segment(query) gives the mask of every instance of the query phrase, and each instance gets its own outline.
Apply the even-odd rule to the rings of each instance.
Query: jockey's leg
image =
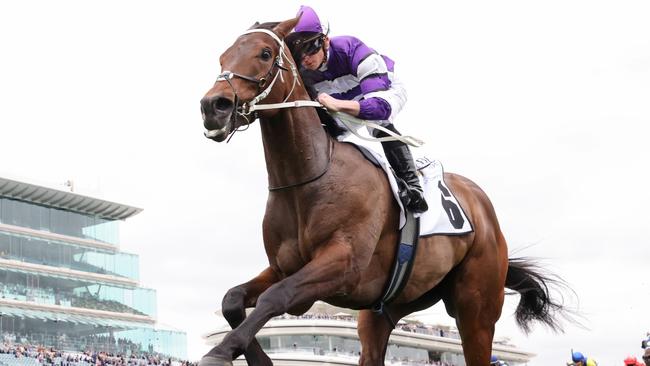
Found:
[[[415,213],[421,213],[428,210],[428,206],[424,197],[423,190],[416,172],[416,166],[408,145],[400,141],[385,141],[381,143],[388,161],[398,177],[406,184],[404,191],[406,196],[401,198],[406,207]],[[400,134],[391,123],[384,127],[397,134]],[[387,133],[380,131],[376,131],[375,134],[378,137],[388,137]]]
[[[222,312],[224,317],[228,322],[233,330],[242,323],[246,317],[245,308],[255,306],[260,295],[274,283],[278,281],[276,273],[269,267],[253,279],[241,285],[235,287],[229,290],[224,297],[222,303]],[[249,365],[260,365],[258,366],[272,365],[272,363],[259,344],[254,338],[244,353],[244,355]]]

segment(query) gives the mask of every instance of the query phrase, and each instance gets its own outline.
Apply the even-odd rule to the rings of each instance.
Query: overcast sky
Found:
[[[650,328],[649,218],[648,127],[650,120],[650,4],[646,1],[498,1],[433,2],[425,9],[407,2],[314,2],[310,4],[331,24],[331,35],[353,34],[396,61],[396,71],[407,85],[410,100],[397,122],[399,128],[428,142],[417,153],[441,160],[447,171],[459,173],[477,182],[492,199],[511,250],[526,248],[517,254],[543,258],[546,267],[566,279],[578,295],[569,304],[580,309],[587,330],[567,324],[565,334],[556,335],[538,326],[527,338],[517,330],[512,314],[517,298],[509,299],[497,328],[497,336],[508,336],[516,344],[539,355],[529,365],[558,365],[567,362],[572,347],[606,365],[620,364],[627,354],[641,355],[640,340]],[[61,187],[64,180],[73,179],[78,192],[144,208],[144,212],[122,224],[121,249],[140,254],[142,285],[158,289],[159,320],[188,332],[189,354],[195,360],[208,350],[200,336],[219,322],[214,314],[226,290],[251,278],[267,265],[261,241],[261,222],[268,190],[258,123],[225,145],[205,140],[198,103],[219,72],[218,57],[254,21],[277,21],[294,17],[301,1],[212,1],[19,1],[0,3],[0,174]],[[451,325],[452,320],[435,307],[422,318]]]

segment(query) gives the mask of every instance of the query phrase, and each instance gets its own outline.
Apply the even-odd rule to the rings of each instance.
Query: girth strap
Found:
[[[386,315],[388,320],[394,328],[395,323],[387,311],[384,311],[384,307],[392,302],[401,292],[408,280],[414,263],[419,236],[419,218],[414,217],[412,212],[405,210],[406,222],[400,233],[395,262],[393,265],[390,277],[381,297],[371,308],[376,313]]]

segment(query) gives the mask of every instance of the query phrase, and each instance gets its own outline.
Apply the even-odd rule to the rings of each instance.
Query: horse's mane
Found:
[[[248,29],[262,29],[271,30],[275,28],[281,22],[268,22],[262,23],[256,22]]]

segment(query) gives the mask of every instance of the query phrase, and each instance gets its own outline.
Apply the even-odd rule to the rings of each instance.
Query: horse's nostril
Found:
[[[219,97],[212,101],[212,106],[215,111],[227,112],[231,110],[233,106],[233,102],[226,98],[220,97]]]

